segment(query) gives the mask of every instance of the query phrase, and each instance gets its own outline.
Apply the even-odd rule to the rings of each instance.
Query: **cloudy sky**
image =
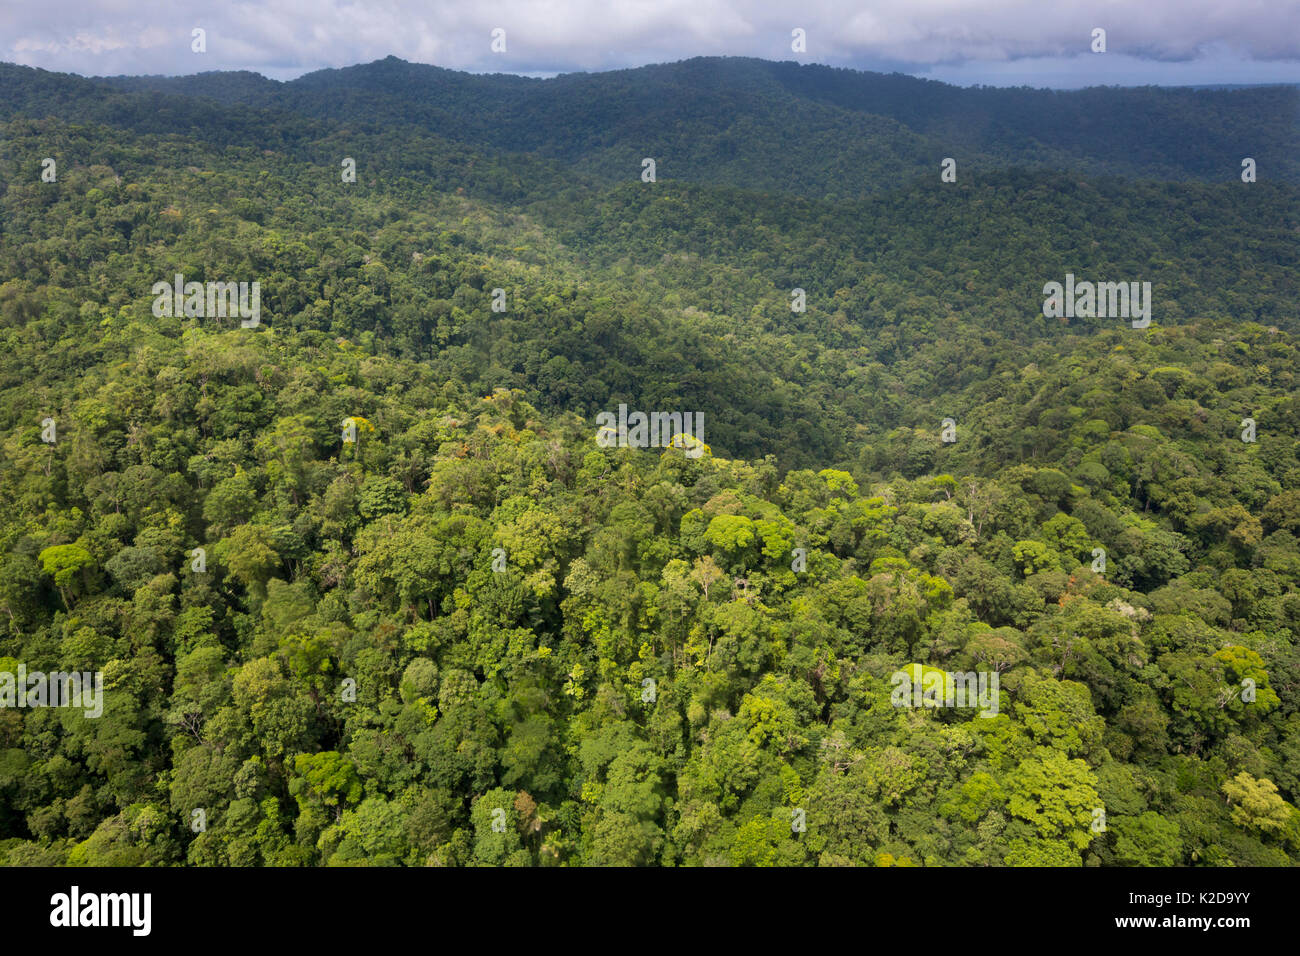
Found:
[[[186,74],[212,70],[252,70],[276,79],[289,79],[312,70],[366,62],[388,56],[464,70],[539,75],[629,67],[702,55],[741,55],[901,72],[962,84],[1028,85],[1067,88],[1103,84],[1300,83],[1300,0],[980,0],[861,0],[388,0],[0,0],[0,60],[85,75]],[[1105,29],[1106,54],[1091,52],[1095,28]],[[806,31],[806,52],[792,52],[792,30]],[[191,51],[195,27],[206,32],[206,53]],[[492,31],[505,30],[505,52],[492,51]]]

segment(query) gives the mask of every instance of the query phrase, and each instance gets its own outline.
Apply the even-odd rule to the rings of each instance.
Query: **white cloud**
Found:
[[[1062,71],[1086,77],[1102,65],[1085,63],[1093,27],[1106,28],[1110,56],[1154,77],[1192,74],[1172,64],[1195,62],[1201,74],[1222,68],[1244,83],[1243,75],[1300,82],[1300,3],[1259,0],[1053,0],[871,0],[867,2],[736,0],[264,0],[215,4],[201,0],[63,0],[50,3],[8,3],[0,11],[0,59],[82,74],[151,73],[182,74],[221,69],[251,69],[281,78],[328,66],[345,66],[390,55],[459,69],[527,73],[608,69],[703,55],[745,55],[978,78],[1042,74],[1046,82]],[[491,29],[506,28],[508,53],[496,56],[489,51]],[[808,53],[796,56],[789,48],[792,27],[807,30]],[[207,54],[190,52],[190,32],[196,25],[207,29]]]

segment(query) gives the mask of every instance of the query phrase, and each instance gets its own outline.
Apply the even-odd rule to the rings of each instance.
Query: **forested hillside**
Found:
[[[460,74],[391,59],[278,84],[247,74],[92,80],[0,65],[0,670],[103,672],[103,715],[56,707],[0,707],[0,860],[10,865],[1291,865],[1300,860],[1300,467],[1297,90],[962,90],[917,80],[749,60],[707,60],[550,80]],[[1151,321],[1044,314],[1045,283],[1087,280],[1151,282]],[[703,448],[604,447],[595,417],[619,408],[703,413]],[[259,281],[261,320],[159,313],[155,283]],[[896,674],[996,674],[992,708],[898,706]],[[1258,161],[1258,182],[1241,181],[1242,158]]]

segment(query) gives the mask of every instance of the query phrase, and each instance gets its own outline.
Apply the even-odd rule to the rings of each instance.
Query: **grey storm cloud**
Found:
[[[1263,0],[1165,0],[1082,2],[1071,0],[890,0],[883,2],[732,0],[500,0],[496,2],[447,2],[443,0],[273,0],[215,3],[194,0],[6,0],[0,11],[0,60],[85,75],[193,73],[208,70],[251,69],[282,80],[314,69],[349,65],[389,56],[470,71],[536,74],[618,68],[704,55],[743,55],[925,73],[949,79],[1077,74],[1102,82],[1179,75],[1178,64],[1208,64],[1223,82],[1300,81],[1300,3],[1270,3]],[[1091,33],[1095,27],[1106,29],[1110,72],[1090,56]],[[807,53],[791,52],[791,30],[806,30]],[[191,52],[193,29],[206,30],[206,53]],[[491,51],[491,33],[504,28],[506,52]]]

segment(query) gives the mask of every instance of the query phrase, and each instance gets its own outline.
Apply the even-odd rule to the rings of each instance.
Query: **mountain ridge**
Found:
[[[1233,181],[1246,157],[1255,159],[1263,179],[1300,183],[1300,122],[1300,87],[1264,86],[1230,90],[1147,87],[1095,87],[1077,91],[951,86],[935,80],[786,61],[708,57],[598,73],[569,73],[542,80],[505,74],[472,74],[390,57],[366,64],[320,70],[289,81],[272,81],[248,71],[201,73],[186,77],[73,78],[68,74],[26,75],[63,103],[79,95],[98,102],[111,120],[112,106],[160,95],[168,108],[267,110],[314,122],[426,130],[467,146],[554,160],[609,183],[639,175],[642,157],[656,158],[663,176],[835,199],[867,195],[938,168],[941,159],[954,157],[962,174],[993,168],[1038,168],[1171,181]],[[28,94],[9,110],[39,110],[39,98]]]

